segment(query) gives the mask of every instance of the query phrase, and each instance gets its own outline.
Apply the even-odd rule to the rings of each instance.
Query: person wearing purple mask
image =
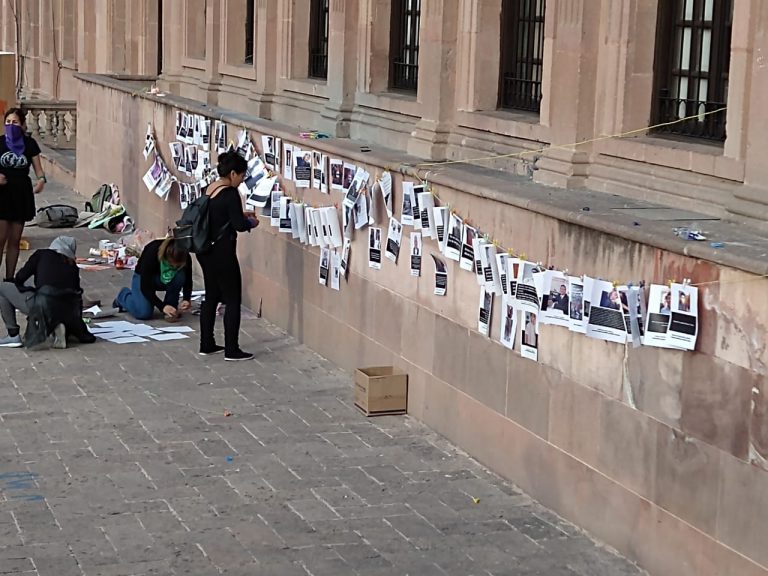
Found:
[[[12,281],[15,274],[19,256],[19,246],[25,223],[35,217],[36,210],[34,196],[42,191],[47,181],[43,171],[40,156],[41,151],[36,141],[25,133],[25,115],[20,108],[10,108],[4,113],[5,131],[4,137],[0,137],[0,264],[5,250],[5,281]],[[29,174],[30,167],[33,167],[37,180],[33,187]]]

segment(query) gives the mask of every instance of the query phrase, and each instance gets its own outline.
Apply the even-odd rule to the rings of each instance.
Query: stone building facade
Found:
[[[31,2],[56,22],[64,4],[75,6],[75,62],[55,79],[44,19],[21,20],[25,35],[40,40],[24,51],[23,96],[77,100],[77,187],[89,192],[105,181],[116,182],[139,225],[161,235],[179,214],[178,204],[146,193],[140,177],[148,167],[141,154],[147,122],[152,122],[161,149],[174,139],[175,111],[189,111],[363,165],[373,176],[390,169],[398,191],[402,180],[427,179],[443,200],[484,230],[536,260],[588,275],[659,283],[687,277],[700,286],[700,337],[695,353],[608,344],[542,325],[538,364],[477,333],[475,278],[450,263],[447,297],[434,297],[428,276],[414,281],[403,263],[370,271],[362,237],[354,240],[350,276],[339,294],[317,285],[318,252],[264,227],[240,244],[247,303],[344,368],[393,363],[410,373],[409,411],[550,506],[658,575],[768,575],[768,370],[765,239],[768,228],[768,163],[763,162],[768,116],[759,103],[768,91],[768,3],[758,0],[143,0],[132,2],[81,0]],[[671,232],[671,208],[697,211],[676,217],[701,226],[726,248],[679,240]],[[16,45],[5,2],[2,6],[4,49]],[[287,191],[318,205],[329,202],[320,192],[295,190],[286,182]],[[315,129],[333,137],[308,143],[297,132]],[[435,161],[479,159],[466,164],[427,165]],[[51,38],[64,38],[54,24]]]

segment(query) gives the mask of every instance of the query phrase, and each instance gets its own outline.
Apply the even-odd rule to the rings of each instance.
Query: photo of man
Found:
[[[660,308],[658,313],[665,315],[671,315],[671,290],[666,290],[662,296]]]
[[[550,302],[551,308],[561,311],[566,316],[569,312],[569,297],[567,291],[567,286],[564,284],[560,284],[558,288],[557,292],[552,292],[550,296]]]

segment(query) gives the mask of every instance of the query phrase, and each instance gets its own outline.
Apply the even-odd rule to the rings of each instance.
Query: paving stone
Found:
[[[410,574],[416,576],[637,576],[641,570],[604,548],[407,415],[366,419],[351,405],[352,378],[274,326],[251,315],[242,319],[243,346],[258,353],[256,361],[231,365],[219,357],[201,358],[196,354],[197,334],[187,340],[120,346],[102,342],[61,351],[0,350],[0,573],[46,576],[207,576],[211,574],[300,576]],[[130,284],[131,271],[81,272],[86,297],[111,302],[119,287]],[[42,197],[77,205],[84,200],[51,181]],[[29,228],[25,232],[34,249],[45,247],[62,231]],[[107,233],[73,228],[82,255]],[[190,315],[181,321],[198,331],[198,318]]]

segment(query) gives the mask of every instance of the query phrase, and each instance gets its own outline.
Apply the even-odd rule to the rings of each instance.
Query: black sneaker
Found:
[[[245,352],[239,349],[238,351],[225,355],[225,361],[244,361],[251,360],[255,357],[253,354]]]
[[[200,350],[199,353],[202,356],[206,356],[211,355],[218,354],[223,352],[225,348],[223,346],[215,345],[213,347],[207,350]]]

